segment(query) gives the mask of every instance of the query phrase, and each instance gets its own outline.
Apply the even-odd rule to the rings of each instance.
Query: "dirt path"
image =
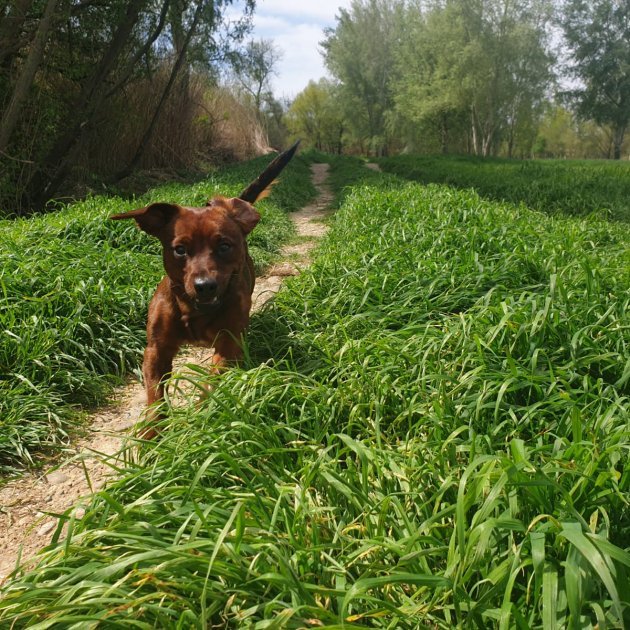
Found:
[[[85,496],[85,504],[89,503],[89,494],[101,488],[115,472],[115,467],[122,457],[124,441],[128,431],[139,419],[144,409],[144,390],[140,383],[132,382],[114,392],[116,403],[95,413],[90,423],[90,435],[67,448],[65,460],[42,473],[26,475],[0,488],[0,583],[14,568],[18,559],[29,559],[40,549],[49,543],[58,521],[53,515],[62,513],[75,505],[75,517],[80,518],[84,512],[80,499]],[[326,230],[323,220],[333,197],[325,183],[328,171],[328,164],[313,164],[312,169],[313,181],[318,190],[318,196],[312,204],[291,215],[296,227],[298,242],[283,248],[282,261],[273,266],[266,275],[257,279],[254,294],[253,310],[258,309],[276,293],[285,277],[298,274],[309,262],[309,252]],[[185,348],[176,361],[176,368],[190,363],[203,364],[210,358],[208,350]]]

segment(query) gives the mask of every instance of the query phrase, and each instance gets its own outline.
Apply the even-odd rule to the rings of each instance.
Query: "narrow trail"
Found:
[[[19,557],[22,562],[33,557],[39,549],[49,544],[58,522],[55,516],[75,506],[74,515],[80,519],[85,511],[80,499],[85,497],[85,506],[89,503],[89,495],[104,486],[108,479],[114,476],[123,456],[125,439],[144,411],[145,398],[143,385],[135,381],[114,391],[115,404],[99,409],[89,421],[89,435],[66,448],[64,460],[42,472],[24,475],[0,488],[0,584],[15,567]],[[328,164],[312,164],[312,179],[319,193],[314,202],[291,215],[298,237],[297,242],[283,248],[280,260],[264,276],[257,278],[253,298],[253,311],[260,309],[279,289],[285,277],[296,275],[309,264],[311,250],[327,229],[322,221],[327,215],[333,196],[326,183],[328,172]],[[203,364],[210,359],[208,350],[186,347],[176,360],[174,369],[190,363]]]

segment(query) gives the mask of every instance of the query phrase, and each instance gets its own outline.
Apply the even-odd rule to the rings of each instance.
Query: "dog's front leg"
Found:
[[[176,347],[161,347],[157,344],[148,344],[144,352],[143,369],[143,374],[147,399],[147,405],[150,406],[164,398],[164,379],[172,370],[172,364],[178,348]]]
[[[145,348],[143,364],[143,373],[147,402],[147,420],[150,425],[160,419],[161,415],[156,405],[164,399],[164,381],[166,376],[172,372],[172,363],[178,349],[176,346],[170,346],[162,347],[155,343],[151,343]],[[153,426],[148,426],[140,435],[145,439],[151,439],[156,436],[157,432]]]
[[[214,344],[214,353],[212,359],[213,371],[218,374],[224,366],[238,362],[243,356],[242,343],[242,336],[235,338],[232,334],[224,332],[218,336]]]

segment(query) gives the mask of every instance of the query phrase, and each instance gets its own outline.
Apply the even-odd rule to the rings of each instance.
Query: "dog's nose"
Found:
[[[198,297],[201,299],[207,299],[215,296],[218,287],[218,283],[214,278],[199,278],[194,281],[194,287]]]

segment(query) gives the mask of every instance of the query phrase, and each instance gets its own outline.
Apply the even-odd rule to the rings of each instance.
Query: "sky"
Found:
[[[341,7],[346,8],[350,6],[351,0],[257,0],[254,14],[252,38],[272,40],[282,52],[282,58],[278,65],[278,76],[272,78],[272,88],[276,98],[293,98],[307,86],[309,80],[317,80],[322,77],[329,76],[320,53],[319,42],[324,39],[324,28],[337,26],[335,18]]]

